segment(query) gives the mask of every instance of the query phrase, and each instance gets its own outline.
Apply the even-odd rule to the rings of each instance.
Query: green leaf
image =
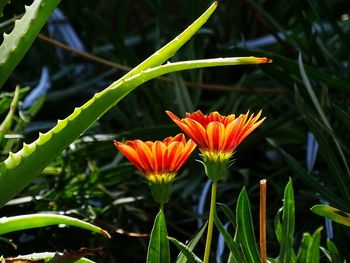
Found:
[[[299,263],[306,263],[307,254],[312,244],[313,239],[310,233],[303,233],[303,237],[299,249],[297,256],[297,258],[296,262]]]
[[[312,243],[308,251],[307,252],[306,263],[316,263],[320,262],[320,242],[322,227],[319,227],[315,232],[312,237]]]
[[[236,216],[235,216],[233,211],[226,205],[222,203],[217,203],[217,205],[224,213],[229,220],[233,227],[236,228]]]
[[[231,262],[238,262],[236,263],[242,262],[246,262],[243,260],[244,258],[240,249],[234,241],[234,239],[230,234],[225,228],[221,222],[217,215],[216,210],[214,212],[214,221],[215,225],[219,231],[223,236],[226,244],[228,247],[232,255],[230,257]]]
[[[326,205],[316,205],[311,208],[311,211],[318,215],[322,216],[331,220],[338,223],[348,226],[350,226],[350,214],[342,211],[336,208]]]
[[[11,103],[9,111],[3,122],[1,123],[0,128],[0,133],[2,133],[4,134],[9,132],[11,127],[15,111],[17,108],[19,100],[20,88],[17,86],[14,93],[13,99]]]
[[[191,249],[184,244],[180,242],[174,238],[170,237],[167,237],[168,239],[169,240],[177,247],[190,263],[202,263],[203,261],[194,254]]]
[[[99,227],[95,226],[91,224],[78,219],[66,216],[61,215],[49,214],[28,214],[30,215],[25,215],[10,217],[4,217],[0,218],[0,235],[16,231],[28,229],[62,224],[76,227],[92,231],[103,235],[107,237],[110,237],[107,231],[104,230]]]
[[[189,251],[193,251],[193,250],[205,232],[207,228],[207,223],[205,223],[197,232],[186,245]],[[187,262],[187,258],[182,251],[178,256],[176,263],[185,263]]]
[[[330,257],[330,261],[333,263],[340,263],[342,262],[340,257],[339,252],[337,248],[333,242],[331,240],[327,239],[327,246]]]
[[[10,34],[4,34],[4,40],[0,47],[0,87],[2,86],[8,77],[26,53],[30,47],[51,14],[60,2],[60,0],[53,0],[49,1],[41,0],[34,0],[32,4],[24,9],[26,9],[25,13],[21,19],[16,21],[14,28]],[[2,13],[2,9],[0,9],[0,13]]]
[[[283,207],[281,207],[276,214],[274,221],[274,225],[275,233],[276,236],[278,241],[281,242],[282,238],[282,229],[281,216],[283,211]]]
[[[293,247],[294,230],[295,224],[295,216],[294,193],[291,178],[289,181],[285,189],[284,194],[283,214],[282,217],[282,233],[280,245],[280,263],[290,263],[295,262],[295,257]]]
[[[20,262],[23,262],[19,260],[30,260],[30,262],[36,262],[34,261],[44,260],[44,262],[53,263],[73,263],[71,262],[78,263],[94,263],[94,261],[92,261],[86,258],[78,258],[73,261],[71,257],[64,258],[64,253],[52,252],[43,252],[41,253],[36,253],[25,255],[18,256],[14,258],[13,259],[12,257],[10,262],[18,262],[13,260],[17,259],[19,263]],[[0,261],[5,260],[7,263],[6,258],[0,257]],[[27,261],[22,261],[25,262]]]
[[[153,227],[150,238],[148,249],[147,258],[146,262],[149,263],[166,263],[170,262],[170,254],[169,243],[167,237],[167,230],[165,220],[164,213],[160,210],[155,219]]]
[[[245,188],[243,188],[238,198],[236,210],[237,226],[237,240],[241,246],[243,251],[244,256],[247,262],[251,263],[260,262],[260,258],[255,238],[251,213],[249,200]]]

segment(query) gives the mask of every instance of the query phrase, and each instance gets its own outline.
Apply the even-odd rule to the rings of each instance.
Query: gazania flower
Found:
[[[170,195],[169,188],[175,177],[177,172],[189,157],[197,145],[191,139],[186,142],[184,134],[179,134],[174,137],[168,137],[162,141],[157,141],[153,142],[149,141],[144,142],[140,140],[133,140],[123,143],[115,141],[114,144],[124,155],[146,178],[151,186],[152,193],[157,202],[162,203],[166,202]]]
[[[197,144],[202,154],[204,163],[206,169],[210,169],[207,164],[213,169],[213,172],[218,172],[219,167],[227,165],[228,161],[232,155],[237,146],[254,130],[265,120],[265,118],[259,119],[261,115],[261,110],[256,116],[253,114],[249,114],[249,110],[246,114],[242,114],[237,117],[233,114],[226,116],[222,116],[217,112],[213,112],[208,115],[205,115],[199,110],[191,114],[187,112],[186,118],[180,119],[168,110],[167,113],[172,120]],[[212,179],[208,173],[206,174]]]

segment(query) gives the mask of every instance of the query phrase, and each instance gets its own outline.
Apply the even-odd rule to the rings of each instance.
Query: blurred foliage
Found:
[[[6,256],[28,253],[35,251],[78,250],[81,246],[106,247],[108,252],[104,260],[108,262],[144,262],[149,234],[157,211],[144,180],[113,146],[113,139],[159,139],[179,132],[164,112],[170,110],[179,115],[198,109],[207,112],[216,110],[223,114],[262,110],[267,120],[237,151],[230,176],[218,186],[218,201],[234,207],[241,187],[245,185],[251,201],[253,221],[257,222],[259,179],[268,178],[268,211],[267,232],[269,256],[275,257],[279,250],[273,227],[275,213],[280,205],[284,186],[290,176],[294,181],[296,213],[295,240],[302,240],[302,232],[312,232],[325,222],[322,218],[314,215],[309,209],[321,199],[346,212],[350,212],[349,163],[350,158],[349,57],[349,19],[350,3],[346,1],[296,1],[248,0],[243,1],[221,1],[219,8],[195,37],[175,56],[174,60],[200,58],[249,55],[264,56],[274,59],[274,63],[267,66],[244,66],[229,68],[197,70],[166,76],[170,79],[150,81],[128,96],[66,150],[28,187],[15,199],[0,210],[0,217],[46,211],[62,211],[96,223],[114,233],[111,241],[74,229],[43,229],[7,235],[18,247],[17,251],[10,243],[0,242],[0,250]],[[52,127],[57,119],[67,116],[73,109],[123,74],[123,70],[57,48],[39,37],[2,88],[0,96],[0,119],[5,119],[17,85],[21,87],[18,95],[20,102],[8,133],[0,138],[0,159],[5,159],[10,148],[14,152],[25,142],[33,141],[39,131],[43,132]],[[68,18],[49,22],[60,25],[70,23],[85,46],[85,52],[125,66],[133,67],[187,26],[209,5],[212,1],[164,1],[146,0],[124,1],[75,1],[61,1],[59,8]],[[199,221],[207,216],[198,212],[199,203],[204,201],[202,193],[206,179],[194,153],[174,184],[172,199],[165,209],[169,235],[183,241],[188,239],[200,226]],[[46,95],[25,110],[20,104],[38,83],[43,65],[47,67],[50,75],[51,88]],[[9,32],[13,26],[13,18],[23,13],[23,2],[29,5],[29,1],[13,1],[4,8],[4,16],[0,21],[0,31]],[[334,242],[343,258],[349,258],[350,232],[345,226],[334,224]],[[309,170],[307,135],[311,132],[320,147],[313,167]],[[196,247],[195,254],[202,255],[202,244]],[[45,27],[41,33],[48,37],[50,31]],[[177,254],[176,248],[171,247],[172,256]],[[49,234],[53,236],[50,240],[46,238]],[[327,259],[321,255],[321,262]],[[321,232],[324,239],[326,231]]]

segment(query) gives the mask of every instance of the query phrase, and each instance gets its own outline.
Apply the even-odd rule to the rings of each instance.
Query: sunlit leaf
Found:
[[[236,210],[237,228],[237,239],[241,246],[245,258],[247,262],[251,263],[260,262],[260,258],[258,250],[254,233],[252,218],[251,213],[249,200],[245,188],[243,188],[238,198]]]
[[[316,205],[311,208],[312,213],[313,212],[316,213],[316,214],[327,218],[335,222],[348,226],[350,226],[350,214],[333,207],[326,205]]]
[[[184,244],[180,242],[174,238],[170,237],[167,237],[168,239],[169,240],[179,249],[186,258],[189,263],[202,263],[202,260],[195,255],[189,247],[188,247]]]
[[[160,210],[155,219],[149,242],[147,257],[147,263],[165,263],[170,262],[170,255],[169,242],[167,238],[167,230],[165,220],[164,213]]]
[[[193,251],[197,244],[198,243],[205,232],[207,228],[207,223],[205,223],[197,232],[192,238],[190,241],[186,243],[186,246],[189,251]],[[178,256],[176,263],[185,263],[187,262],[187,258],[182,251]]]

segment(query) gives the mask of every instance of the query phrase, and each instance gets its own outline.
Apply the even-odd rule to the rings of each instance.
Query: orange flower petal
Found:
[[[221,159],[225,157],[229,158],[235,149],[243,140],[265,120],[265,118],[259,119],[261,115],[261,111],[256,115],[247,113],[239,115],[237,119],[233,113],[227,116],[220,115],[217,111],[213,112],[208,115],[204,115],[200,110],[193,113],[186,113],[186,118],[180,119],[168,110],[167,113],[172,120],[196,143],[202,152],[207,156],[213,157],[215,160],[217,154],[221,155],[216,159]]]
[[[145,175],[148,180],[154,183],[164,182],[165,181],[169,182],[173,180],[176,173],[188,158],[196,146],[192,140],[186,141],[184,134],[179,134],[174,137],[167,137],[162,141],[150,142],[152,141],[143,142],[139,140],[127,141],[124,143],[114,141],[116,147],[124,154],[126,158],[130,160],[136,167],[139,170]]]

